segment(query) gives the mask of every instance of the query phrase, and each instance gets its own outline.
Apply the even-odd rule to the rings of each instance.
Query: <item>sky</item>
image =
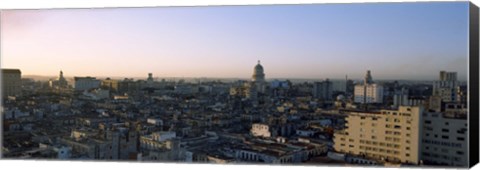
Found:
[[[422,2],[420,3],[386,3],[286,5],[236,6],[184,7],[131,8],[23,10],[1,10],[0,27],[0,42],[1,68],[20,68],[23,75],[34,75],[55,76],[62,70],[66,76],[133,77],[147,77],[148,73],[153,73],[154,77],[202,77],[225,78],[250,78],[257,61],[261,60],[267,78],[296,78],[331,79],[348,77],[361,80],[367,70],[371,70],[374,79],[395,79],[436,80],[441,70],[458,72],[459,80],[466,80],[468,56],[468,2]]]

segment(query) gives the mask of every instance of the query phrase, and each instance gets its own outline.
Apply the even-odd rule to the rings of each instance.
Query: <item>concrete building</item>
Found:
[[[319,82],[315,82],[313,85],[313,91],[312,89],[313,97],[315,98],[323,100],[332,100],[333,96],[332,98],[333,93],[332,82],[327,79],[325,81]]]
[[[77,91],[81,91],[88,90],[96,88],[99,88],[101,84],[100,80],[98,80],[94,77],[74,77],[75,82],[74,85],[75,85],[74,89]]]
[[[257,64],[254,68],[254,72],[252,76],[252,81],[256,87],[257,92],[261,93],[265,93],[266,88],[266,84],[264,70],[263,66],[260,63],[260,59]]]
[[[457,91],[456,87],[458,83],[457,80],[457,73],[455,72],[451,72],[441,71],[440,74],[439,79],[438,81],[434,81],[433,86],[433,92],[432,96],[440,96],[442,101],[445,102],[449,102],[456,101],[457,95],[456,97]]]
[[[379,85],[380,84],[373,83],[370,70],[368,70],[365,77],[364,82],[363,84],[355,85],[354,92],[354,102],[357,103],[367,104],[368,103],[383,103],[383,86]]]
[[[260,137],[270,137],[272,136],[270,131],[270,127],[268,125],[264,124],[254,123],[256,124],[252,124],[251,133],[253,136]]]
[[[16,96],[21,95],[21,71],[18,69],[2,69],[2,92],[2,97],[12,96]]]
[[[64,89],[68,87],[68,83],[66,79],[65,79],[63,75],[63,71],[60,71],[59,76],[56,80],[50,80],[49,83],[50,87],[56,89]]]
[[[113,92],[118,92],[119,88],[119,82],[120,81],[111,79],[109,78],[104,79],[106,80],[102,80],[101,85],[101,87],[109,90]]]
[[[420,148],[422,132],[420,125],[422,119],[423,107],[416,107],[400,106],[397,110],[365,111],[350,111],[345,123],[346,129],[334,133],[334,147],[337,152],[346,153],[352,155],[364,156],[371,159],[397,163],[402,163],[419,164],[420,160]]]
[[[468,166],[468,135],[467,113],[465,108],[458,104],[447,104],[445,113],[433,112],[423,113],[423,129],[422,138],[421,158],[426,165],[434,165],[463,166],[463,167]]]

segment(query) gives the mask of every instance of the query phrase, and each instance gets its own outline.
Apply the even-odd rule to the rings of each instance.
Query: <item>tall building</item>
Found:
[[[383,86],[380,85],[373,82],[370,70],[367,70],[367,72],[364,79],[364,83],[362,84],[355,85],[354,92],[354,102],[356,103],[360,103],[364,104],[369,103],[383,103]]]
[[[440,71],[440,75],[439,77],[440,81],[457,81],[457,74],[456,72],[452,72]]]
[[[100,80],[98,80],[94,77],[74,77],[75,83],[74,82],[75,87],[74,87],[76,91],[81,91],[88,90],[96,88],[99,88],[101,84]]]
[[[256,87],[256,91],[261,93],[265,93],[266,88],[266,84],[264,71],[263,67],[260,63],[260,59],[257,64],[254,68],[254,72],[252,76],[252,81]]]
[[[64,89],[68,87],[68,83],[66,79],[65,79],[63,75],[63,71],[61,70],[60,69],[59,77],[55,80],[51,80],[50,79],[49,84],[51,88],[60,89]]]
[[[153,74],[152,73],[148,73],[147,83],[147,87],[153,87],[154,79],[153,78]]]
[[[433,96],[439,96],[443,102],[451,102],[456,101],[457,96],[456,95],[457,77],[457,73],[455,72],[451,72],[441,71],[440,74],[439,79],[438,81],[434,81],[433,86]]]
[[[265,76],[263,67],[260,63],[260,59],[257,64],[254,68],[254,72],[252,76],[252,81],[256,83],[261,83],[265,82]]]
[[[101,85],[102,87],[107,89],[113,92],[118,92],[119,88],[119,80],[114,80],[110,78],[106,78],[106,79],[101,81]]]
[[[68,82],[66,80],[63,75],[63,71],[60,71],[59,77],[58,80],[58,85],[59,87],[66,88],[68,86]]]
[[[334,137],[334,147],[336,151],[358,156],[365,156],[366,158],[389,162],[418,164],[420,161],[420,147],[422,130],[420,126],[422,119],[423,107],[419,106],[412,107],[408,106],[400,106],[397,110],[365,111],[351,111],[346,119],[346,128],[342,131],[335,132]]]
[[[18,69],[2,69],[2,97],[12,96],[16,96],[21,95],[21,71]]]
[[[468,165],[468,130],[467,112],[466,109],[458,109],[458,104],[448,104],[444,113],[437,112],[425,113],[423,115],[423,133],[422,140],[421,157],[424,163],[428,165],[437,165],[460,166],[464,167]]]
[[[332,82],[327,79],[325,81],[319,82],[315,82],[313,85],[313,91],[312,89],[313,97],[315,98],[323,100],[332,100],[333,90],[332,86]]]

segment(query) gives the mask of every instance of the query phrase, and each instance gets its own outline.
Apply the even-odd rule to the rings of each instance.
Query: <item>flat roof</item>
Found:
[[[18,69],[2,69],[2,73],[5,74],[21,74],[21,71]]]

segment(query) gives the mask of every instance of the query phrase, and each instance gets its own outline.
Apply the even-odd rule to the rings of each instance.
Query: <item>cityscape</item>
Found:
[[[362,26],[373,24],[367,19],[359,19],[366,23],[338,22],[338,29],[350,29],[354,24],[359,32],[383,38],[350,39],[358,48],[344,46],[343,42],[327,36],[347,38],[345,32],[320,32],[327,24],[314,25],[309,21],[300,21],[295,17],[267,15],[285,13],[284,9],[291,9],[293,16],[305,17],[310,15],[323,16],[327,8],[339,12],[345,5],[265,6],[247,11],[249,7],[134,9],[139,11],[107,10],[103,13],[96,11],[12,11],[2,12],[2,67],[1,78],[2,159],[45,160],[156,162],[233,164],[309,165],[333,165],[404,167],[465,167],[469,165],[467,85],[466,45],[461,43],[468,37],[466,33],[454,38],[431,38],[446,32],[466,31],[466,22],[458,21],[463,15],[453,15],[446,19],[433,23],[435,29],[420,25],[418,33],[399,33],[391,40],[375,33],[385,31]],[[409,18],[402,12],[383,11],[387,15],[396,16],[402,29],[418,28],[411,23],[436,18],[446,10],[465,12],[468,2],[449,3],[414,3],[407,5],[411,12],[429,11],[433,14],[418,13],[423,17]],[[353,5],[351,16],[370,15],[379,8],[396,9],[404,8],[391,4]],[[186,15],[211,24],[215,27],[191,24],[185,32]],[[20,18],[39,22],[38,29],[23,27]],[[254,31],[248,29],[267,28],[268,23],[280,28],[291,26],[291,28]],[[141,30],[124,37],[116,35],[130,29]],[[132,17],[142,12],[151,15],[150,19]],[[325,48],[307,42],[326,41]],[[94,19],[107,17],[117,18],[98,23]],[[239,28],[235,25],[245,21],[255,23]],[[124,19],[139,25],[132,26],[122,25]],[[262,54],[257,59],[248,53],[253,51]],[[450,23],[462,23],[454,27],[442,27]],[[223,55],[237,52],[245,57]],[[400,50],[382,47],[394,44]],[[239,13],[222,11],[221,8],[229,8]],[[308,51],[319,48],[328,53]],[[230,22],[216,17],[218,12]],[[165,29],[157,19],[169,24]],[[55,30],[61,22],[63,32]],[[392,19],[378,14],[377,19]],[[171,33],[177,31],[174,37],[159,32]],[[279,40],[277,34],[287,34]],[[168,11],[158,16],[157,11]],[[174,55],[163,57],[163,52]],[[245,19],[258,14],[258,18]],[[75,17],[64,21],[62,17]],[[288,19],[279,21],[278,16]],[[42,23],[37,19],[44,16]],[[293,27],[291,22],[301,26]],[[49,76],[53,71],[57,76]],[[109,24],[118,26],[104,27]]]

